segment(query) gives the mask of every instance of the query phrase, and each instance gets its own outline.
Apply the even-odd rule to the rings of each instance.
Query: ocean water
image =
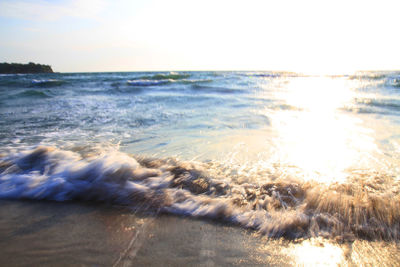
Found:
[[[280,238],[291,240],[317,238],[346,241],[363,240],[397,242],[400,238],[400,72],[360,72],[349,75],[316,76],[282,72],[165,72],[125,73],[61,73],[41,75],[0,75],[0,198],[4,200],[36,200],[106,204],[128,207],[134,212],[143,211],[154,215],[161,214],[218,222],[222,225],[233,225],[273,239]]]

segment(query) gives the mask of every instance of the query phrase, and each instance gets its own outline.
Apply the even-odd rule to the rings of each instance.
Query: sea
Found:
[[[121,265],[201,265],[205,266],[238,265],[365,265],[395,265],[399,263],[400,214],[400,71],[365,71],[342,75],[308,75],[294,72],[270,71],[180,72],[129,72],[28,74],[0,75],[0,234],[0,263],[14,265],[46,264]]]

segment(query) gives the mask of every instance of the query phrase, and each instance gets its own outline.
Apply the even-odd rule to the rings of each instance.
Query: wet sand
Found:
[[[153,216],[135,213],[129,209],[95,204],[42,202],[38,201],[9,201],[1,200],[0,205],[0,265],[5,266],[128,266],[292,266],[310,266],[315,265],[340,266],[394,266],[400,263],[400,246],[394,242],[388,242],[357,240],[351,243],[339,243],[331,240],[313,239],[293,241],[268,239],[248,230],[233,226],[222,225],[216,222],[205,221],[166,215]]]

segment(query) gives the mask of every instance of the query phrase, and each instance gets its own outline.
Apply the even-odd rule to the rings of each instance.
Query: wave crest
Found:
[[[54,79],[33,79],[31,83],[31,86],[34,87],[52,87],[64,85],[65,81]]]
[[[228,177],[209,176],[211,165],[204,163],[185,162],[170,158],[159,159],[155,158],[135,157],[119,152],[104,153],[96,156],[85,156],[76,152],[61,150],[50,147],[39,147],[31,151],[5,155],[0,160],[0,198],[13,199],[41,199],[59,201],[95,201],[128,206],[133,208],[222,221],[255,230],[270,237],[300,238],[318,236],[330,238],[352,239],[357,237],[371,239],[400,239],[400,200],[395,190],[390,191],[379,187],[381,176],[358,177],[353,183],[326,185],[313,182],[293,182],[278,180],[272,181],[265,177],[266,182],[262,184],[238,183]]]

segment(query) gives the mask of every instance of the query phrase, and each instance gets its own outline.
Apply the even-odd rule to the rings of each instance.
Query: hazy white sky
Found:
[[[400,69],[400,15],[400,1],[362,1],[340,0],[332,1],[244,0],[240,1],[230,0],[109,0],[0,0],[0,61],[25,63],[31,61],[51,65],[55,71],[65,72],[96,71],[175,70],[283,70],[313,72],[343,72],[356,70],[385,69]]]

